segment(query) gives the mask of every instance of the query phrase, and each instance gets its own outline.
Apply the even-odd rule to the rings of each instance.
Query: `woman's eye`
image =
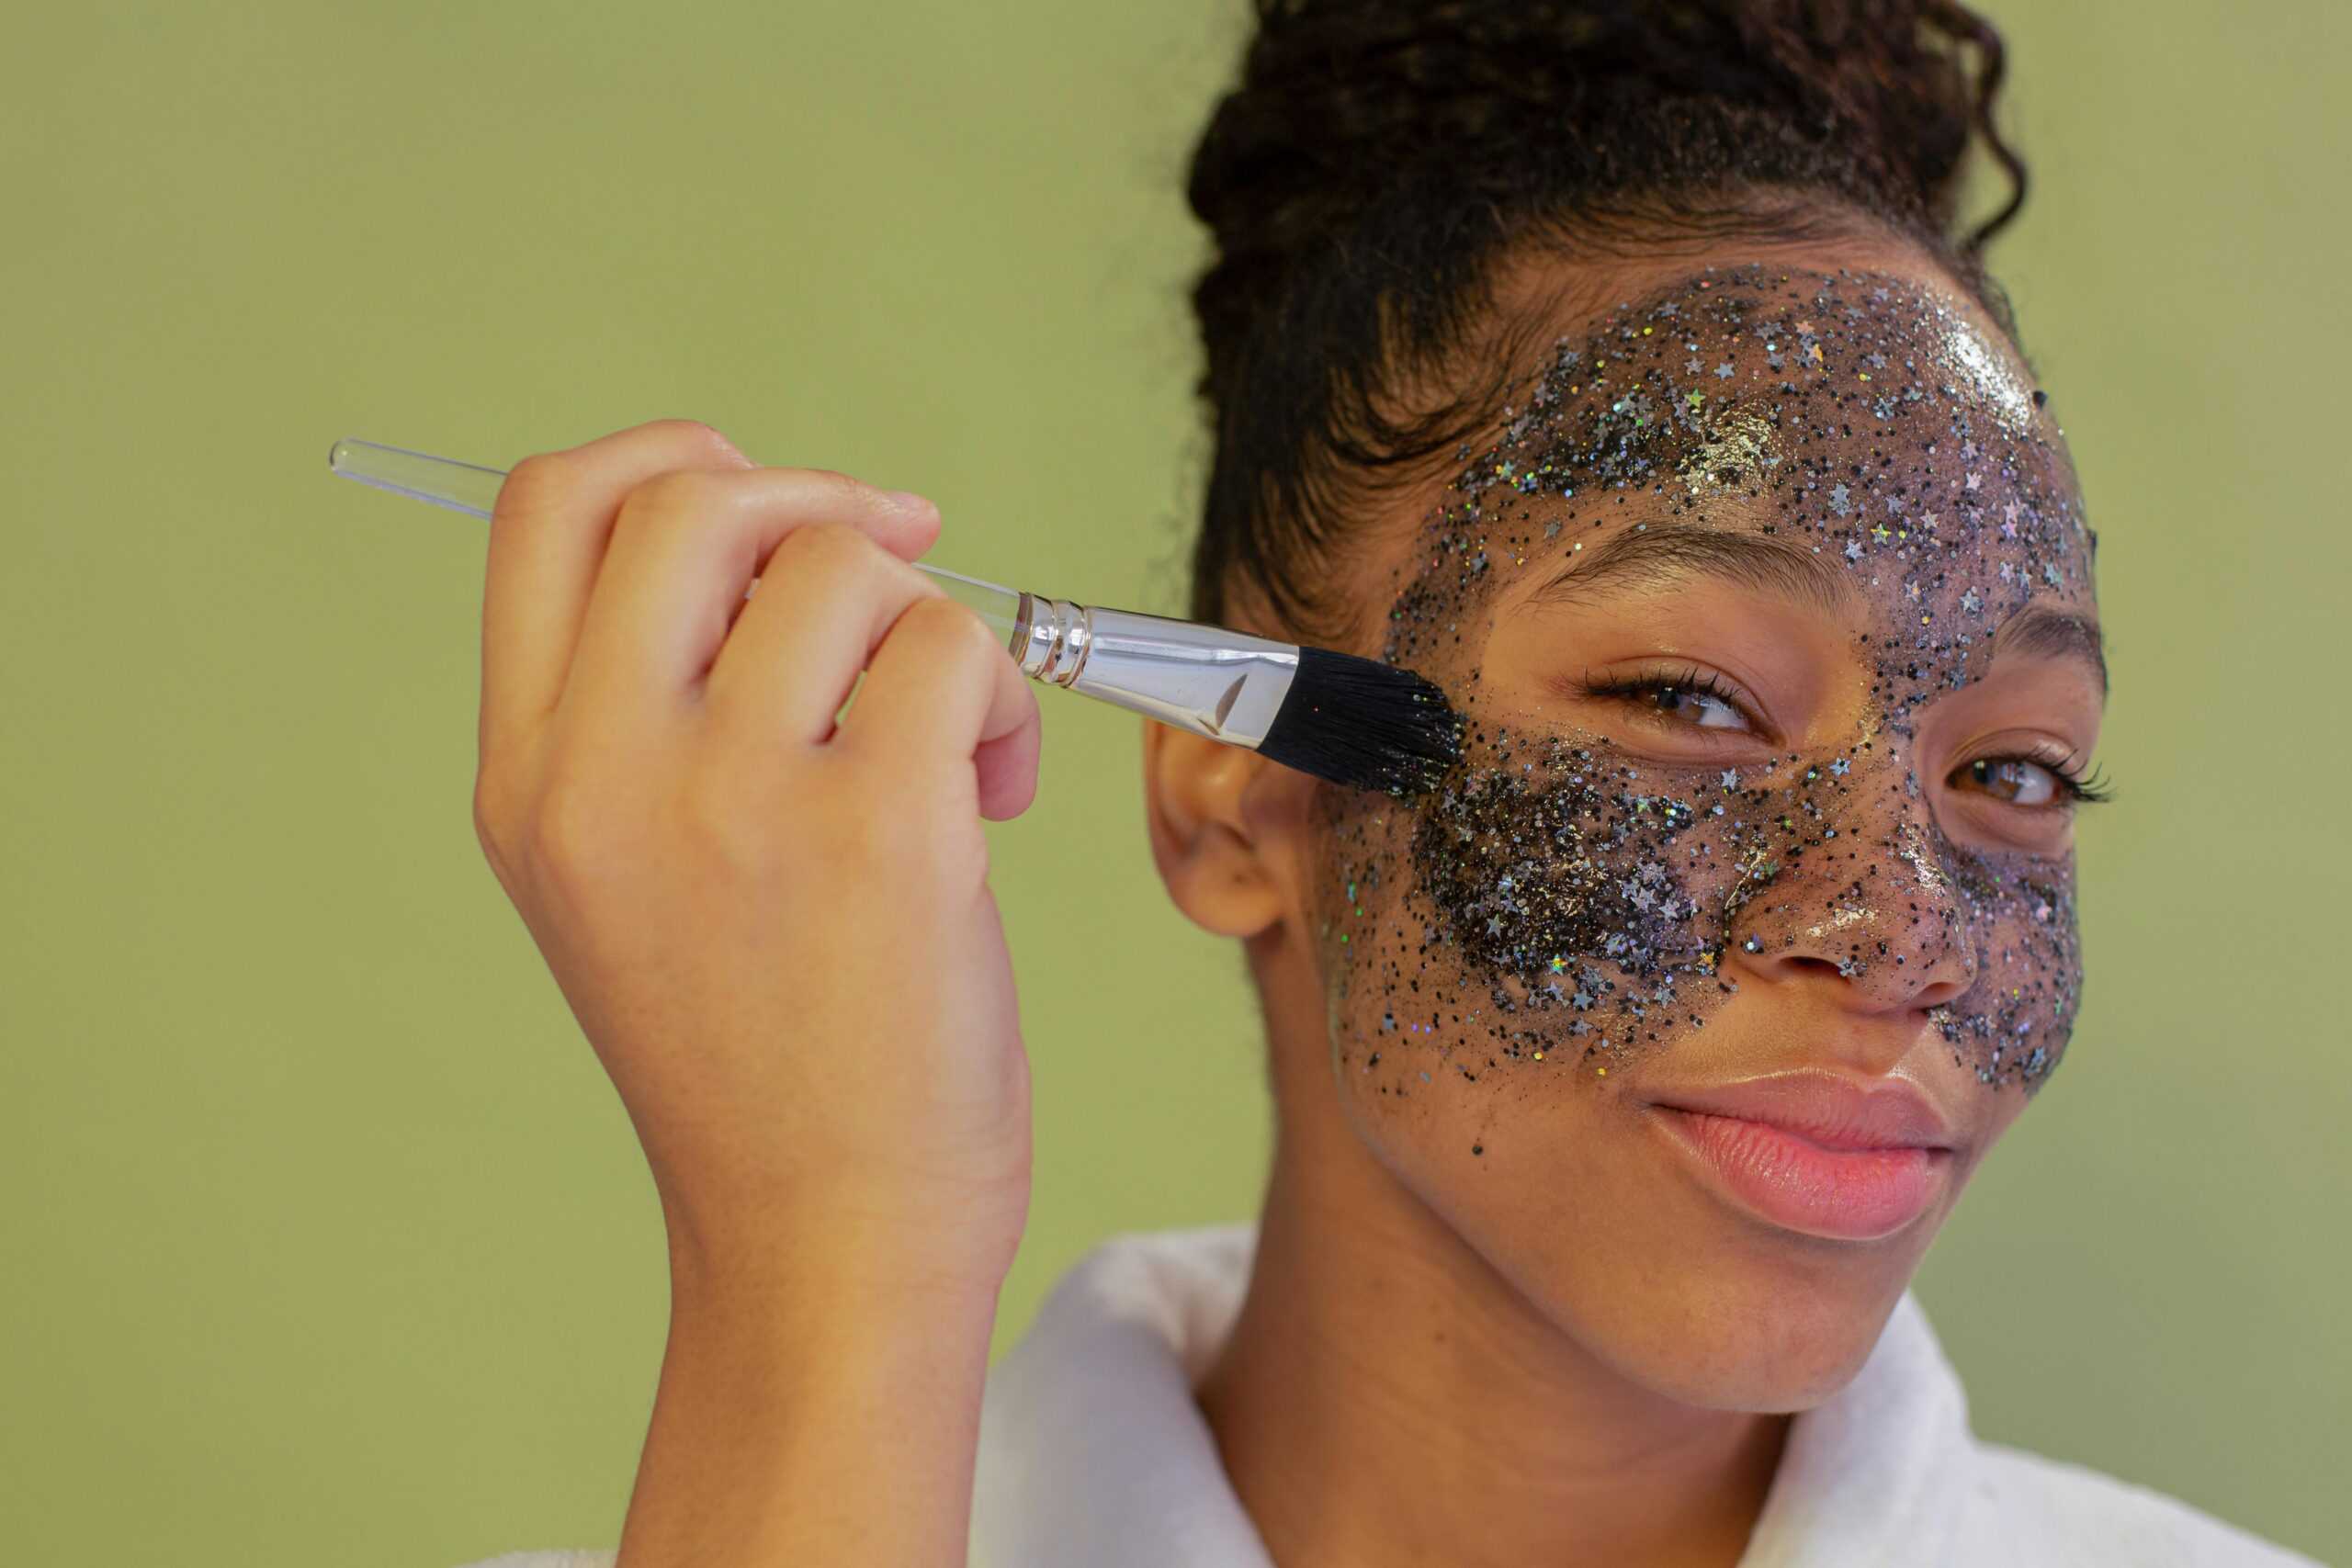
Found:
[[[1702,728],[1724,728],[1746,731],[1751,728],[1740,711],[1731,703],[1713,694],[1677,686],[1661,684],[1651,686],[1648,705],[1657,712]]]
[[[1955,788],[1980,790],[2008,803],[2023,807],[2039,807],[2052,804],[2061,796],[2061,786],[2057,775],[2049,767],[2023,759],[1987,758],[1975,761],[1956,771],[1950,780]]]
[[[1750,716],[1762,711],[1739,688],[1710,671],[1693,666],[1625,672],[1622,674],[1589,672],[1580,679],[1560,680],[1554,689],[1574,701],[1607,703],[1654,731],[1704,729],[1725,735],[1757,736],[1767,731],[1767,720]]]

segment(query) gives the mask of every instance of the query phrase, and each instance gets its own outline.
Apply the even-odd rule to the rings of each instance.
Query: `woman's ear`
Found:
[[[1148,818],[1154,860],[1174,903],[1194,923],[1217,935],[1251,938],[1282,920],[1287,901],[1276,858],[1281,847],[1265,841],[1267,822],[1262,802],[1250,799],[1253,784],[1262,795],[1268,770],[1282,771],[1254,752],[1147,719],[1144,748]]]

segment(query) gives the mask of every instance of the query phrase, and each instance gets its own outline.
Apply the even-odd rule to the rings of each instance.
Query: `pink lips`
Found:
[[[1947,1179],[1956,1138],[1927,1098],[1903,1080],[1889,1078],[1870,1089],[1833,1074],[1809,1070],[1702,1088],[1663,1089],[1646,1097],[1661,1125],[1718,1190],[1759,1217],[1788,1229],[1837,1239],[1877,1239],[1905,1227],[1930,1207]]]

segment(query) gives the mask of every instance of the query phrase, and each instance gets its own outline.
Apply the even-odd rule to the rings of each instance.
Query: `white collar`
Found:
[[[1250,1269],[1256,1226],[1238,1224],[1114,1236],[1091,1252],[1058,1282],[1026,1336],[989,1375],[976,1470],[970,1557],[975,1568],[1272,1568],[1271,1558],[1224,1472],[1212,1436],[1191,1394],[1235,1322]],[[1786,1568],[1822,1563],[1936,1563],[1956,1535],[1973,1449],[1962,1387],[1913,1295],[1905,1291],[1861,1371],[1826,1403],[1795,1417],[1770,1495],[1738,1568]]]

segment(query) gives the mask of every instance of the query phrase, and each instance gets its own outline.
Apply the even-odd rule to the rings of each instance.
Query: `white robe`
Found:
[[[975,1476],[970,1568],[1274,1568],[1229,1483],[1192,1393],[1235,1321],[1248,1277],[1255,1227],[1240,1224],[1118,1236],[1094,1248],[1057,1286],[1028,1333],[989,1375]],[[2321,1568],[2317,1563],[2150,1489],[1973,1436],[1961,1385],[1914,1296],[1906,1291],[1860,1372],[1827,1402],[1797,1416],[1740,1568]],[[613,1568],[612,1551],[512,1552],[465,1568]]]

